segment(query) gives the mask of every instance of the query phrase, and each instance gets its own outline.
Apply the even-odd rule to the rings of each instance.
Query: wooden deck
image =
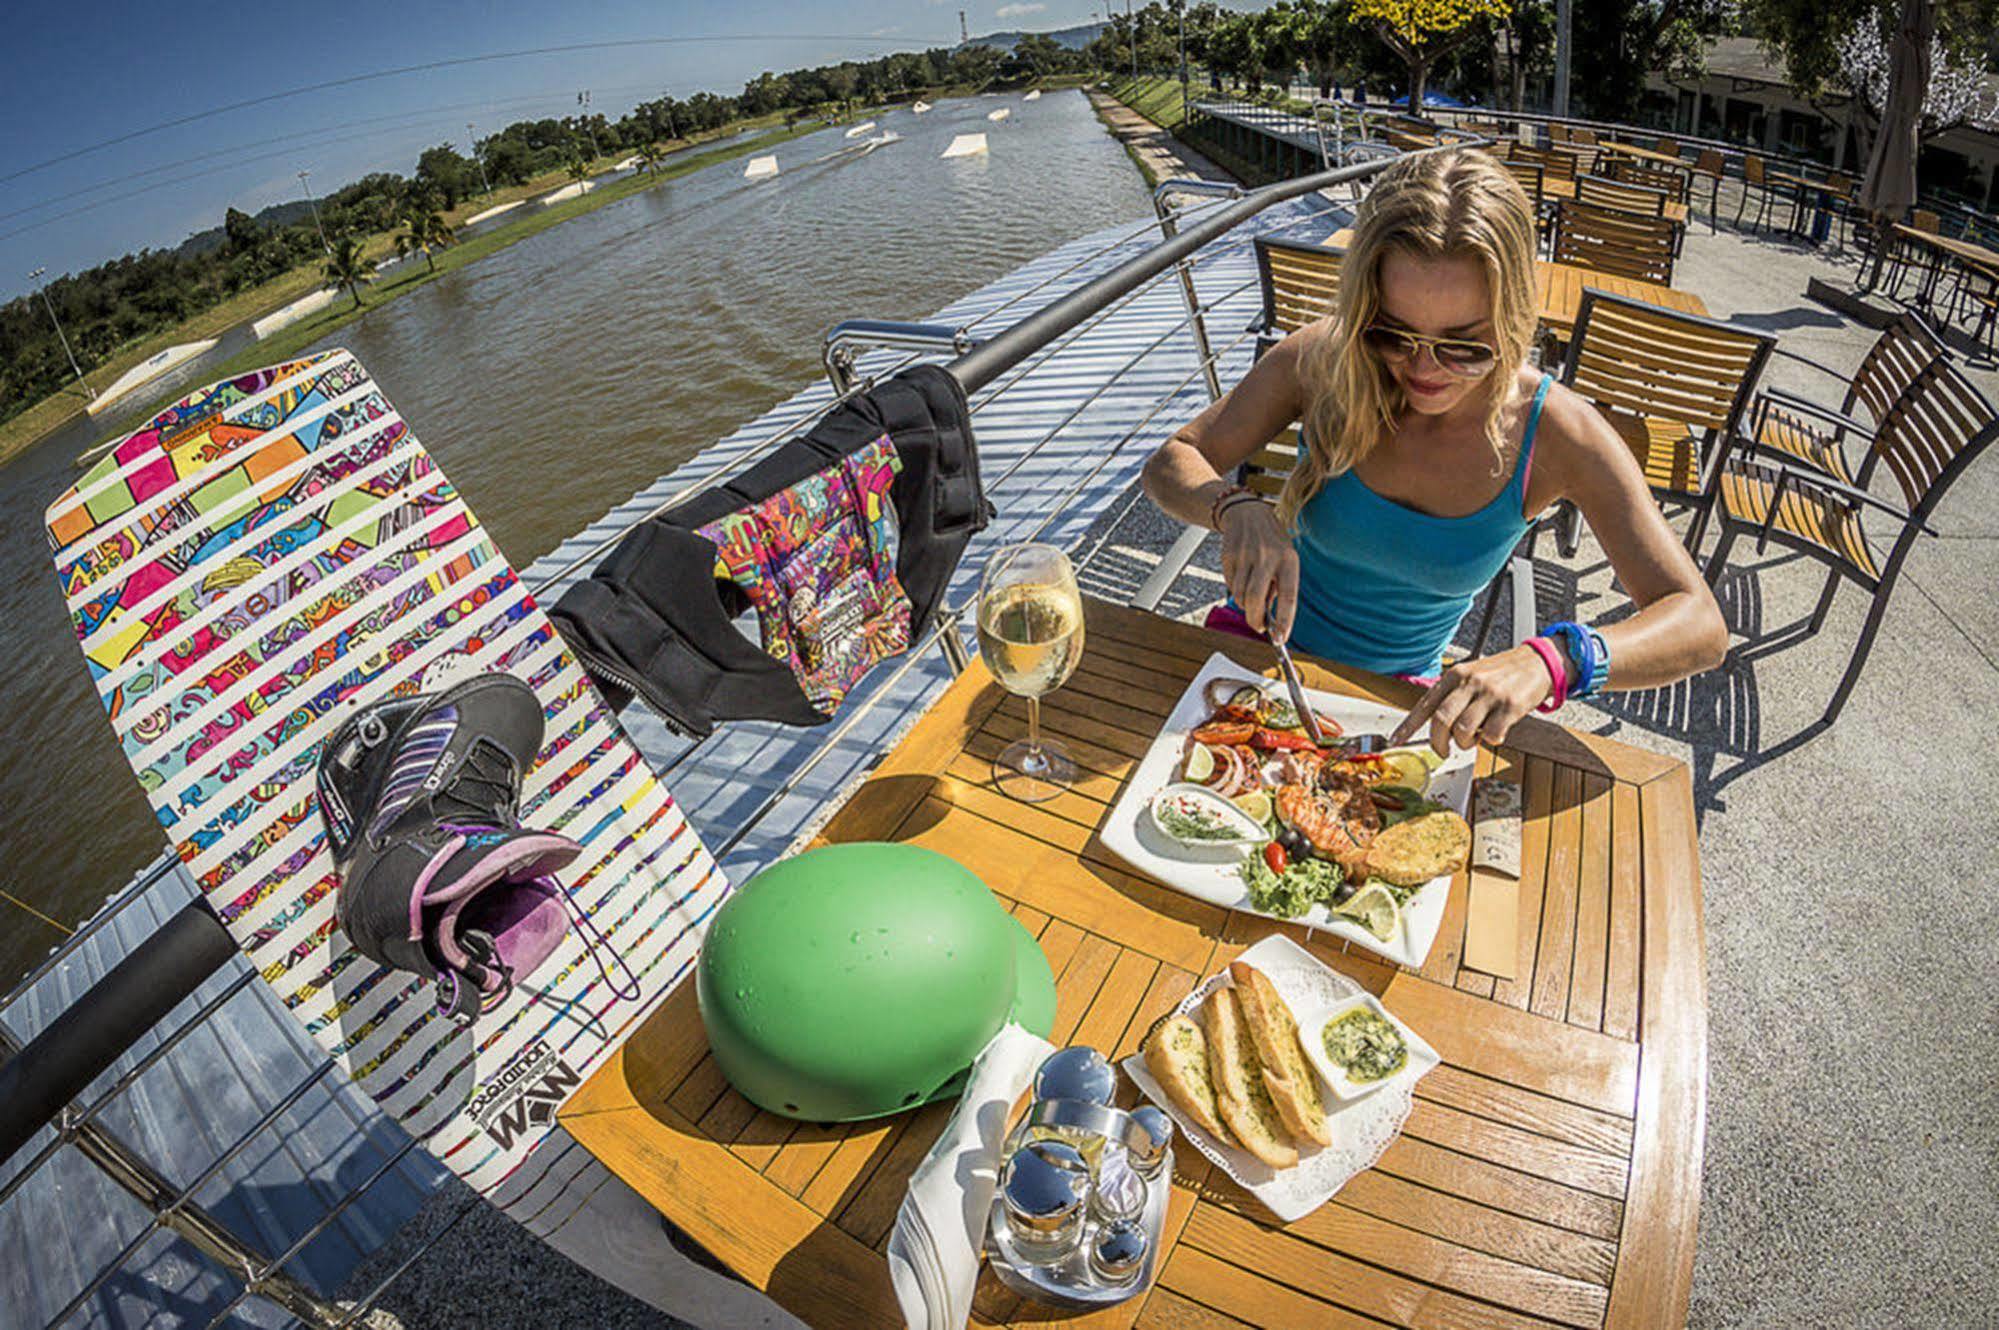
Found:
[[[1282,927],[1372,991],[1437,1047],[1445,1063],[1421,1083],[1407,1128],[1378,1163],[1305,1220],[1281,1226],[1192,1149],[1181,1149],[1158,1284],[1143,1298],[1075,1321],[1095,1326],[1670,1325],[1684,1320],[1693,1254],[1704,1124],[1706,1023],[1699,874],[1688,772],[1678,762],[1536,721],[1522,722],[1510,746],[1480,754],[1480,769],[1517,771],[1527,802],[1513,977],[1477,971],[1464,962],[1468,877],[1453,881],[1443,928],[1421,971],[1406,971],[1291,927],[1197,903],[1126,870],[1096,834],[1107,809],[1187,682],[1216,648],[1267,672],[1267,647],[1092,601],[1086,655],[1074,679],[1045,703],[1044,716],[1084,769],[1075,791],[1041,806],[1019,805],[991,788],[990,758],[1025,727],[1024,709],[975,665],[944,694],[826,829],[824,840],[890,839],[929,845],[969,863],[1038,937],[1058,977],[1057,1043],[1088,1043],[1120,1056],[1134,1049],[1151,1021],[1245,946]],[[908,1179],[952,1106],[842,1128],[796,1123],[758,1110],[725,1084],[706,1047],[688,984],[563,1111],[571,1134],[728,1265],[813,1326],[879,1326],[899,1320],[882,1252]],[[1021,1301],[985,1275],[974,1318],[984,1324],[1033,1323],[1065,1315]],[[1403,703],[1406,686],[1304,663],[1310,683]]]

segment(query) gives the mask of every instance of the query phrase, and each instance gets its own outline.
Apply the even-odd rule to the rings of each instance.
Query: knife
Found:
[[[1306,732],[1315,745],[1324,748],[1326,742],[1315,714],[1307,702],[1301,680],[1291,656],[1285,643],[1272,638],[1272,644],[1276,650],[1284,680],[1292,704],[1300,717]]]

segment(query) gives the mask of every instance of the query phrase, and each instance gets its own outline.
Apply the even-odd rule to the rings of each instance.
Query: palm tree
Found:
[[[407,258],[410,254],[422,250],[430,272],[435,272],[433,250],[453,243],[456,237],[442,214],[433,207],[428,200],[418,200],[409,205],[402,219],[406,229],[395,236],[395,247],[398,258]]]
[[[589,166],[580,154],[570,159],[567,166],[567,173],[573,181],[581,182],[587,179],[589,175]]]
[[[656,139],[643,145],[638,154],[639,164],[651,175],[656,176],[660,167],[666,158],[667,154],[664,148]]]
[[[360,241],[351,236],[341,236],[332,242],[322,271],[327,280],[337,287],[345,287],[352,294],[356,309],[361,305],[360,284],[374,282],[373,269],[364,258]]]

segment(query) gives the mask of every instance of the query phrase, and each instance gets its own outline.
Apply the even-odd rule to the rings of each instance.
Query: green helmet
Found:
[[[1009,1019],[1045,1036],[1052,1029],[1056,1003],[1051,970],[1037,943],[970,870],[942,854],[913,845],[857,843],[819,847],[772,866],[732,894],[712,920],[697,967],[697,995],[711,1050],[725,1076],[747,1099],[774,1114],[835,1123],[879,1116],[957,1094],[972,1059]]]

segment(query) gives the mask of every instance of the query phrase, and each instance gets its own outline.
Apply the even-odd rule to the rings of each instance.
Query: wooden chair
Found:
[[[1843,485],[1861,483],[1858,477],[1869,473],[1872,443],[1883,423],[1925,370],[1946,353],[1934,329],[1919,316],[1906,311],[1895,318],[1868,351],[1852,377],[1819,362],[1779,346],[1773,353],[1846,387],[1837,408],[1775,386],[1762,388],[1750,408],[1743,441],[1750,451],[1758,450],[1804,463]],[[1846,453],[1849,441],[1858,441],[1869,447],[1869,463],[1856,470]]]
[[[1337,294],[1339,269],[1346,252],[1342,249],[1306,244],[1271,236],[1258,236],[1254,243],[1263,303],[1259,319],[1248,329],[1256,335],[1253,355],[1258,357],[1290,333],[1332,313]]]
[[[1604,175],[1609,179],[1629,186],[1640,186],[1661,191],[1668,201],[1684,204],[1688,203],[1690,178],[1686,170],[1638,160],[1614,157],[1604,164]]]
[[[1718,233],[1718,194],[1720,184],[1726,173],[1725,159],[1719,149],[1702,149],[1690,169],[1692,174],[1706,178],[1710,184],[1710,203],[1709,210],[1712,233]]]
[[[1639,184],[1627,184],[1608,177],[1592,175],[1579,175],[1576,181],[1576,201],[1584,205],[1633,213],[1648,217],[1662,217],[1667,199],[1666,191]]]
[[[1680,153],[1680,146],[1676,138],[1667,136],[1660,136],[1655,139],[1652,150],[1663,155],[1678,157]]]
[[[1760,551],[1772,540],[1827,565],[1827,581],[1806,632],[1818,632],[1841,583],[1851,581],[1866,589],[1873,599],[1845,670],[1821,722],[1832,724],[1846,702],[1873,645],[1904,562],[1919,534],[1938,534],[1928,521],[1954,482],[1999,435],[1999,414],[1947,357],[1930,363],[1895,405],[1876,433],[1869,462],[1852,486],[1783,457],[1765,454],[1729,458],[1717,482],[1720,541],[1705,570],[1710,585],[1718,581],[1738,536],[1753,535]],[[1878,464],[1886,466],[1900,487],[1906,509],[1870,494],[1865,478]],[[1895,525],[1885,558],[1877,556],[1862,517]]]
[[[1933,235],[1940,233],[1940,216],[1934,211],[1915,207],[1909,214],[1908,224],[1914,229]]]
[[[1978,321],[1972,336],[1975,345],[1989,354],[1999,353],[1999,345],[1995,345],[1995,324],[1999,324],[1999,271],[1982,267],[1965,267],[1954,298],[1954,317],[1966,312],[1978,314]]]
[[[1672,283],[1678,227],[1666,219],[1565,200],[1556,204],[1551,257],[1556,262],[1573,264],[1611,275],[1668,285]]]
[[[1656,496],[1706,507],[1711,501],[1711,480],[1753,397],[1754,389],[1776,340],[1771,334],[1588,289],[1584,291],[1560,381],[1597,405],[1633,452]]]
[[[1382,140],[1392,147],[1405,151],[1416,151],[1437,146],[1436,139],[1419,133],[1392,128],[1384,128]]]
[[[1779,201],[1796,203],[1796,190],[1768,178],[1766,163],[1762,157],[1746,153],[1743,158],[1744,178],[1744,194],[1734,223],[1739,227],[1751,197],[1752,190],[1761,192],[1758,209],[1752,228],[1761,229],[1774,204]]]
[[[1547,179],[1573,181],[1576,177],[1576,157],[1572,154],[1520,143],[1513,151],[1508,160],[1536,163],[1542,166]]]
[[[1547,204],[1544,184],[1545,168],[1537,162],[1507,158],[1501,163],[1521,186],[1533,207],[1539,228],[1545,233]]]

